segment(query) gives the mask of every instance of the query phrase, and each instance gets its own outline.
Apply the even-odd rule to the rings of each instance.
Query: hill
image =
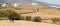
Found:
[[[34,0],[0,0],[1,3],[23,3],[25,5],[33,3],[37,3],[38,5],[47,6],[54,5],[55,7],[55,4],[51,4],[43,2],[39,1],[41,2]],[[56,6],[57,6],[57,5],[56,4]]]

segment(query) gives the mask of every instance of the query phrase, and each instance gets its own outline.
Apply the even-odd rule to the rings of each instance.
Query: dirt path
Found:
[[[58,25],[46,23],[35,22],[25,21],[15,21],[14,23],[9,21],[10,20],[3,20],[5,21],[0,21],[0,26],[60,26]]]

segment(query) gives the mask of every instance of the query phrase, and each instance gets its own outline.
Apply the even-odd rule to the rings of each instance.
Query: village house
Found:
[[[12,6],[17,7],[23,5],[22,3],[4,3],[0,6],[5,7]]]
[[[23,0],[3,0],[2,5],[4,7],[12,6],[15,7],[21,6],[32,5],[38,5],[38,3],[32,1],[30,2]]]
[[[60,8],[60,6],[51,6],[49,7]]]

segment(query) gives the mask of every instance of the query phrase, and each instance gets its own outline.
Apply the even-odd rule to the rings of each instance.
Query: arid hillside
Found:
[[[20,15],[25,16],[33,16],[31,17],[39,16],[43,18],[52,18],[56,17],[60,18],[60,10],[56,8],[45,6],[23,6],[18,8],[24,8],[21,10],[16,10],[16,12],[21,13],[23,13]],[[39,11],[40,12],[31,13],[27,13],[30,12],[34,12],[33,9],[38,9]],[[23,14],[24,13],[26,14]]]

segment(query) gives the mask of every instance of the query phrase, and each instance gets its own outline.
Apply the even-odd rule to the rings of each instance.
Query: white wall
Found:
[[[3,7],[7,7],[6,6],[5,2],[4,4],[2,4]]]
[[[14,7],[17,7],[18,5],[18,3],[14,3]]]
[[[8,4],[4,3],[3,2],[2,7],[8,7]]]
[[[22,6],[24,4],[22,3],[14,3],[14,7]]]
[[[32,5],[39,5],[36,3],[32,3]]]
[[[49,6],[51,7],[60,8],[60,6]]]

